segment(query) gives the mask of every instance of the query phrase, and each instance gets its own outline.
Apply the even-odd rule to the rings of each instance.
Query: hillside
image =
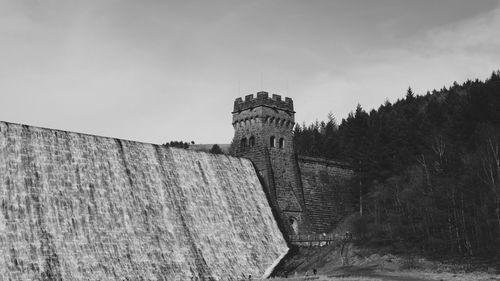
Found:
[[[302,155],[319,156],[343,160],[351,163],[355,169],[356,176],[351,189],[356,200],[352,202],[364,215],[353,219],[352,225],[357,234],[369,240],[392,241],[402,241],[410,247],[429,255],[475,256],[490,257],[500,255],[500,71],[496,71],[485,81],[469,80],[461,84],[455,83],[450,87],[428,92],[424,95],[416,95],[409,87],[405,97],[392,104],[387,101],[376,110],[367,112],[360,106],[338,125],[333,118],[307,126],[297,126],[294,133],[297,152]]]

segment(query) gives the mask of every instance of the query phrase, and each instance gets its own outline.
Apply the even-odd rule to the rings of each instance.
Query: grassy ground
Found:
[[[473,268],[463,264],[456,264],[433,261],[414,255],[395,255],[383,249],[378,249],[363,247],[351,243],[341,251],[341,245],[331,245],[323,247],[305,247],[293,249],[291,255],[287,256],[277,268],[272,280],[321,281],[332,280],[355,281],[435,281],[500,281],[500,274],[496,274],[500,268],[500,264],[483,264]],[[317,275],[313,275],[313,269],[317,270]]]
[[[341,268],[337,273],[329,275],[303,276],[285,278],[281,277],[270,278],[274,281],[293,281],[307,281],[311,280],[320,281],[382,281],[500,281],[500,276],[496,274],[491,274],[483,272],[465,273],[431,272],[427,272],[419,270],[406,270],[394,272],[395,271],[379,270],[366,270],[365,268],[351,267],[347,270]]]

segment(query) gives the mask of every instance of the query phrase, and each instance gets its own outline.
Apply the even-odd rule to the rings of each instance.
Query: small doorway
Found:
[[[298,235],[299,233],[299,228],[297,219],[293,217],[290,217],[289,219],[291,228],[293,232],[293,234]]]

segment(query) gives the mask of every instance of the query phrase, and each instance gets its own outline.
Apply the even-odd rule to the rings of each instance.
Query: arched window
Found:
[[[242,149],[246,149],[248,144],[247,145],[247,140],[248,139],[244,138],[242,140],[241,138],[240,147]]]
[[[275,147],[275,138],[276,137],[272,136],[270,138],[270,147]]]
[[[251,136],[249,139],[249,147],[254,147],[255,145],[255,140],[254,136]]]
[[[279,148],[284,148],[284,138],[280,138],[278,144]]]

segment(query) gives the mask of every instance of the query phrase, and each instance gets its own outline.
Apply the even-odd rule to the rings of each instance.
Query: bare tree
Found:
[[[432,145],[432,149],[434,152],[439,158],[439,163],[440,164],[436,165],[436,170],[439,172],[441,172],[443,167],[444,161],[444,156],[446,148],[446,144],[442,136],[438,136],[434,138],[434,141]]]
[[[482,175],[481,177],[482,181],[490,187],[492,192],[493,192],[495,205],[495,210],[499,231],[500,233],[500,154],[499,143],[497,139],[493,137],[489,137],[486,142],[486,150],[482,158]]]
[[[424,154],[420,154],[417,158],[417,162],[421,165],[424,171],[426,179],[426,183],[429,188],[430,184],[430,176],[427,164],[425,158]]]

